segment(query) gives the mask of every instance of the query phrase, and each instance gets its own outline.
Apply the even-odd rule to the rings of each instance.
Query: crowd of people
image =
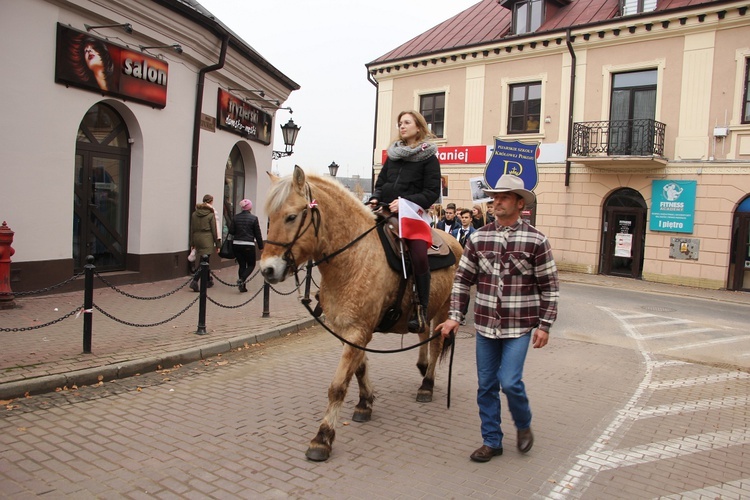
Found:
[[[431,226],[444,231],[450,234],[460,241],[463,247],[469,235],[479,228],[495,221],[492,203],[486,203],[476,204],[471,208],[457,208],[455,203],[448,203],[444,208],[440,205],[432,205],[428,211],[432,220]]]

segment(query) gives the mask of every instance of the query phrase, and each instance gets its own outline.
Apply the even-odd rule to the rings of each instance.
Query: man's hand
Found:
[[[460,323],[454,320],[448,319],[446,321],[440,324],[435,328],[435,332],[439,331],[444,339],[449,337],[451,333],[457,333]]]
[[[547,345],[549,337],[549,333],[537,328],[534,332],[532,338],[532,344],[533,348],[541,348]]]

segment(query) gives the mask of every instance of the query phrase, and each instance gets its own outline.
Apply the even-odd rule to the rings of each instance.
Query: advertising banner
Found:
[[[86,32],[78,31],[58,23],[55,74],[55,82],[152,105],[160,109],[166,107],[168,75],[168,63],[160,59],[105,41]]]
[[[652,185],[652,203],[649,230],[654,231],[693,233],[697,181],[653,180]]]
[[[233,132],[246,138],[266,145],[270,144],[272,125],[272,118],[269,114],[222,89],[218,89],[218,98],[217,123],[219,128]]]
[[[501,176],[507,173],[520,177],[524,182],[524,187],[531,192],[537,186],[538,180],[537,159],[540,153],[538,142],[526,143],[519,141],[505,141],[495,137],[495,144],[492,150],[490,158],[486,165],[484,177],[487,186],[494,187]]]
[[[436,155],[441,164],[477,164],[486,163],[487,155],[487,146],[482,145],[480,146],[440,146]],[[384,164],[387,157],[387,151],[383,150],[381,156],[381,164]]]

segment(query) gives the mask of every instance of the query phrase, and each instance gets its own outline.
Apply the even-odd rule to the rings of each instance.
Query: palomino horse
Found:
[[[305,174],[300,167],[295,167],[293,175],[281,179],[270,174],[273,182],[266,203],[266,211],[269,216],[268,243],[265,247],[260,262],[260,272],[269,283],[281,282],[310,259],[319,261],[353,243],[343,251],[319,264],[321,278],[319,299],[329,327],[350,342],[363,347],[369,343],[386,310],[396,302],[400,276],[389,267],[384,250],[376,231],[366,232],[376,224],[375,214],[334,179]],[[370,421],[374,395],[368,375],[368,362],[364,351],[344,344],[342,355],[328,391],[328,405],[317,434],[312,440],[305,456],[312,461],[326,461],[330,455],[340,410],[352,377],[356,374],[360,395],[352,420],[359,422]],[[447,319],[450,295],[456,266],[463,250],[454,238],[447,238],[450,249],[457,258],[453,266],[432,272],[428,318],[432,318],[435,325]],[[417,401],[431,401],[436,365],[443,346],[443,339],[439,336],[420,347],[417,365],[424,378],[418,392]],[[407,321],[411,308],[411,293],[405,293],[401,308],[404,313],[390,331],[394,333],[407,333]],[[419,335],[420,341],[428,339],[433,328]],[[411,277],[407,289],[411,291]]]

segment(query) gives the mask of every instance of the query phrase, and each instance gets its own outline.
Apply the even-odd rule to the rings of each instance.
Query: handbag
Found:
[[[191,262],[191,263],[196,261],[196,252],[195,248],[192,248],[187,258],[188,261]]]
[[[219,253],[219,257],[226,259],[236,259],[233,251],[233,243],[231,237],[228,236],[222,243]]]

